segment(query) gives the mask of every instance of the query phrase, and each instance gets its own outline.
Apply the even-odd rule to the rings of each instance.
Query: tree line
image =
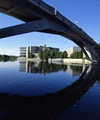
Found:
[[[83,52],[82,51],[78,51],[73,53],[72,53],[70,57],[71,58],[75,58],[82,59],[83,57]],[[97,44],[100,46],[100,43]]]
[[[7,55],[1,55],[0,53],[0,61],[10,61],[8,60],[13,61],[17,59],[17,57],[15,56],[9,55],[11,56]]]
[[[46,62],[40,62],[38,66],[39,71],[40,75],[42,73],[46,74],[44,73],[50,73],[52,72],[63,71],[61,70],[66,71],[67,70],[67,66],[66,65],[52,64],[53,63],[49,64]]]
[[[44,50],[40,50],[38,53],[39,58],[43,60],[47,60],[46,61],[50,58],[52,59],[59,58],[67,58],[68,56],[67,52],[66,51],[62,52],[59,52],[55,50],[50,50],[46,49]]]
[[[43,60],[47,60],[46,61],[50,58],[52,59],[61,58],[68,58],[68,53],[66,51],[62,52],[61,51],[59,52],[55,50],[51,50],[45,49],[44,50],[40,50],[38,53],[39,58]],[[80,49],[80,51],[77,51],[71,54],[69,58],[82,59],[83,57],[83,53]],[[36,56],[34,54],[30,53],[29,54],[29,58],[33,58]],[[98,45],[100,46],[100,42]]]
[[[82,51],[78,51],[73,53],[70,55],[70,58],[75,58],[82,59],[83,57],[83,52]]]
[[[53,59],[60,58],[68,58],[68,53],[66,51],[62,52],[60,51],[59,53],[58,51],[45,49],[43,52],[42,50],[38,52],[38,55],[40,59],[44,60],[48,60],[49,58]],[[81,59],[83,58],[83,52],[82,51],[78,51],[73,53],[70,55],[70,58],[74,58]]]

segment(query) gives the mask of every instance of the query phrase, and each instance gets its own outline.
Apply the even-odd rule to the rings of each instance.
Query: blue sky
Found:
[[[76,24],[75,22],[78,21],[77,25],[83,29],[86,32],[98,43],[100,42],[100,14],[99,16],[100,8],[100,0],[54,0],[54,7],[58,10],[66,17],[72,21],[72,22]],[[70,47],[75,46],[75,44],[69,40],[58,35],[53,35],[49,34],[39,33],[31,32],[33,33],[23,34],[25,35],[20,35],[12,37],[4,38],[5,39],[0,39],[0,54],[19,55],[19,48],[20,46],[39,45],[39,46],[45,44],[48,46],[56,47],[61,48],[59,49],[63,51],[69,49]],[[2,28],[18,24],[22,23],[23,22],[16,19],[9,16],[5,15],[1,13],[0,14],[0,28]],[[52,0],[43,0],[50,5],[52,5]]]

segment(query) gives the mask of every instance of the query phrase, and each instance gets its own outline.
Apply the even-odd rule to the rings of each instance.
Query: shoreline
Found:
[[[59,59],[48,59],[48,62],[51,63],[56,63],[54,62],[58,63],[67,64],[65,63],[69,64],[68,63],[81,64],[92,64],[92,62],[88,60],[84,59],[72,59],[68,58],[64,59],[57,58]],[[16,60],[23,61],[27,61],[36,62],[40,62],[43,61],[38,58],[27,58],[29,59],[23,58],[19,58]],[[44,61],[45,61],[45,60],[44,59]]]
[[[81,64],[92,64],[92,62],[88,60],[84,59],[72,59],[69,58],[65,59],[52,59],[52,62],[61,62],[65,64],[68,63]]]

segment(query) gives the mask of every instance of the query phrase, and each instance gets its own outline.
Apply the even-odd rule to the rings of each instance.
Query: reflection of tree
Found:
[[[25,97],[16,95],[4,94],[0,94],[0,111],[4,111],[5,110],[10,112],[7,112],[7,116],[4,117],[3,120],[14,120],[15,117],[16,119],[17,120],[34,120],[32,119],[39,120],[53,120],[60,114],[65,110],[70,107],[86,93],[95,83],[99,78],[100,80],[100,74],[97,73],[100,73],[100,67],[92,66],[90,70],[89,67],[86,67],[84,71],[80,77],[79,79],[69,86],[61,90],[60,90],[56,93],[48,94],[40,96],[30,97]],[[1,120],[2,118],[0,119]]]
[[[28,73],[40,73],[40,74],[44,73],[42,74],[56,72],[60,71],[64,71],[65,72],[69,70],[69,72],[72,72],[76,74],[76,73],[80,74],[78,73],[82,73],[83,67],[81,66],[76,66],[72,65],[68,66],[72,69],[68,70],[70,69],[67,69],[67,65],[59,64],[57,64],[45,62],[41,61],[43,62],[36,63],[38,62],[34,63],[36,62],[23,62],[25,63],[21,62],[20,63],[20,71],[26,72],[25,71]]]
[[[38,66],[39,72],[40,73],[47,73],[61,71],[61,70],[66,71],[67,70],[67,66],[66,65],[52,64],[53,63],[50,64],[46,62],[40,62]]]
[[[28,64],[31,68],[32,65],[33,67],[35,63],[33,62],[28,62]]]
[[[77,66],[71,65],[70,68],[74,71],[72,72],[77,72],[82,73],[83,68],[81,67],[83,66]]]

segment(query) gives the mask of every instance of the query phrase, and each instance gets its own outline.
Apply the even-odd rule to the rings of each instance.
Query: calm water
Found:
[[[51,64],[44,63],[22,62],[14,61],[16,62],[0,62],[0,120],[54,120],[99,120],[100,110],[100,69],[99,65],[78,65],[73,64],[69,65]]]

